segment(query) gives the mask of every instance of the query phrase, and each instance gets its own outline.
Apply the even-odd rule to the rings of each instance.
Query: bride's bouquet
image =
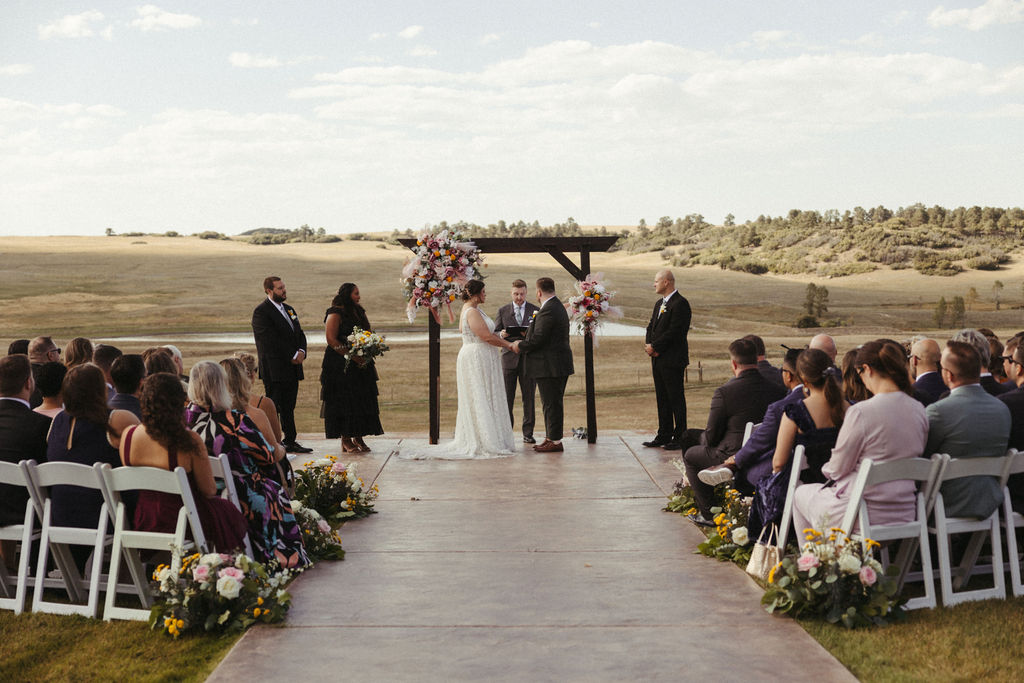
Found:
[[[455,321],[449,305],[462,295],[463,287],[471,280],[482,265],[483,259],[478,248],[454,229],[446,229],[437,234],[423,234],[418,238],[414,256],[404,267],[402,280],[408,302],[407,315],[410,323],[414,321],[419,307],[428,307],[440,324],[439,309],[443,306],[448,307],[450,321]]]
[[[345,367],[346,371],[352,362],[362,358],[362,362],[357,362],[358,367],[366,367],[366,361],[381,355],[390,349],[386,343],[383,336],[354,326],[352,333],[348,337],[348,350],[344,357],[346,361]]]
[[[606,317],[616,319],[622,317],[622,310],[610,303],[616,292],[608,290],[608,283],[604,282],[603,273],[598,273],[587,276],[585,280],[575,283],[578,294],[569,298],[566,307],[570,315],[572,323],[580,333],[594,337],[594,333],[597,327]]]

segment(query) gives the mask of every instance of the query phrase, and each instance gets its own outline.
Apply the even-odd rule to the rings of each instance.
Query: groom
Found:
[[[534,446],[534,450],[541,452],[562,452],[563,418],[563,398],[568,376],[574,373],[573,361],[569,340],[569,320],[566,310],[555,294],[554,280],[543,276],[536,283],[539,309],[532,317],[524,339],[514,344],[516,352],[524,354],[523,361],[526,375],[535,379],[541,398],[545,422],[546,437],[543,443]]]

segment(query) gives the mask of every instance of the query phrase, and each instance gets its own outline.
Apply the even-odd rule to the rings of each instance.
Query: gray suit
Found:
[[[949,396],[927,406],[926,410],[929,421],[929,430],[924,456],[928,457],[935,453],[946,453],[956,459],[962,458],[1004,456],[1007,450],[1011,426],[1010,411],[1003,402],[987,393],[979,383],[953,388]],[[952,517],[988,517],[1002,502],[1002,492],[995,477],[968,477],[943,483],[941,488],[946,514]]]
[[[510,418],[514,427],[514,406],[517,383],[520,387],[523,404],[523,415],[522,430],[523,436],[532,438],[535,421],[535,403],[536,383],[534,379],[526,374],[523,356],[512,351],[502,349],[501,358]],[[513,303],[509,303],[499,308],[495,322],[495,333],[510,327],[527,327],[530,323],[533,314],[539,310],[537,306],[525,301],[522,321],[517,321]]]

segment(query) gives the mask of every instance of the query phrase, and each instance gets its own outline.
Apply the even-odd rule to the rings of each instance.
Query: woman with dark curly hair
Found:
[[[177,373],[158,373],[145,379],[140,397],[142,424],[127,428],[121,439],[120,456],[124,466],[147,466],[172,471],[179,465],[187,471],[193,496],[207,541],[215,550],[227,552],[241,547],[248,527],[245,517],[228,501],[217,496],[217,490],[203,440],[186,426],[184,408],[187,398]],[[145,531],[174,532],[182,503],[179,496],[156,491],[140,491],[135,511],[132,528]]]

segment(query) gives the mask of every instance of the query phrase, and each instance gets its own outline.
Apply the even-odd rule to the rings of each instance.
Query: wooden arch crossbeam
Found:
[[[595,235],[593,236],[501,238],[477,238],[472,240],[484,255],[495,253],[549,253],[576,281],[582,281],[590,272],[590,254],[596,252],[606,252],[620,239],[619,235]],[[428,315],[429,429],[429,442],[435,445],[439,441],[440,349],[440,325],[432,315]],[[594,375],[593,338],[584,336],[587,425],[588,443],[595,443],[597,438],[596,407]],[[403,238],[398,240],[404,246],[412,250],[416,249],[417,238]],[[567,256],[567,252],[580,254],[579,266]]]

